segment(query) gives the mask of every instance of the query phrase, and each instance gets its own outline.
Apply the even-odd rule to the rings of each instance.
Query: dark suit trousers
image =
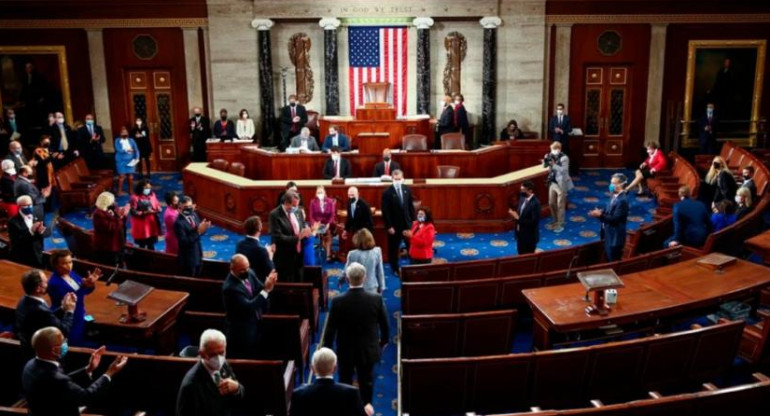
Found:
[[[202,269],[202,264],[198,264],[197,266],[193,266],[186,264],[181,266],[180,267],[180,272],[182,276],[188,276],[195,277],[200,276]]]
[[[525,254],[534,253],[536,248],[536,244],[529,238],[525,239],[519,238],[517,240],[517,248],[518,254]]]
[[[605,243],[605,253],[607,262],[617,261],[621,259],[623,252],[623,246],[611,246]]]
[[[399,269],[399,258],[401,242],[403,241],[406,245],[408,252],[409,246],[409,240],[404,238],[402,232],[405,230],[399,229],[394,227],[395,231],[395,235],[387,234],[388,244],[388,251],[389,263],[393,272],[397,272]]]
[[[353,377],[353,373],[356,373],[359,388],[363,404],[372,403],[373,397],[373,371],[376,363],[372,362],[363,362],[357,363],[354,361],[350,361],[340,358],[339,365],[339,382],[352,385]]]

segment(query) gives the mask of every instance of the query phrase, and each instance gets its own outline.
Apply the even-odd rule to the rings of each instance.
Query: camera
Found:
[[[560,156],[562,155],[553,155],[553,154],[549,152],[544,157],[543,162],[543,166],[544,168],[548,168],[551,164],[552,163],[557,165],[561,165],[560,160]]]

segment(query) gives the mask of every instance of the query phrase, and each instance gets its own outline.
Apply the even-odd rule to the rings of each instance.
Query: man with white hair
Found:
[[[18,141],[11,141],[9,144],[9,152],[6,159],[12,161],[17,172],[21,169],[22,166],[27,165],[34,166],[36,163],[36,161],[29,162],[23,153],[23,149],[21,143]]]
[[[361,229],[366,228],[373,233],[373,220],[370,205],[363,199],[359,197],[359,190],[355,186],[348,188],[348,193],[347,214],[345,224],[345,229],[341,238],[346,239],[352,236]]]
[[[621,173],[617,173],[612,175],[609,191],[611,194],[611,198],[606,207],[602,210],[597,208],[589,212],[590,216],[598,219],[601,223],[601,237],[604,241],[605,245],[606,262],[610,262],[620,260],[625,243],[626,233],[626,226],[629,209],[629,205],[625,188],[627,181],[627,177]]]
[[[24,195],[17,198],[18,213],[8,221],[8,231],[11,245],[10,256],[13,261],[33,267],[39,268],[43,268],[43,255],[44,239],[51,235],[50,230],[45,227],[43,223],[43,218],[36,215],[31,196]]]
[[[291,139],[290,147],[298,149],[301,151],[320,151],[320,149],[315,138],[310,135],[310,129],[306,127],[302,127],[299,135],[295,136]]]
[[[346,273],[351,288],[345,293],[334,298],[331,303],[323,345],[331,348],[336,338],[336,350],[339,357],[339,379],[341,383],[352,384],[353,373],[356,373],[363,403],[371,404],[373,396],[373,368],[380,361],[381,350],[387,345],[389,338],[389,327],[386,308],[381,295],[367,292],[362,287],[367,274],[365,267],[359,263],[353,262],[347,266]]]
[[[290,416],[370,416],[374,413],[371,404],[364,406],[359,393],[358,389],[349,385],[335,382],[333,377],[337,361],[337,356],[330,348],[321,347],[313,355],[311,365],[316,378],[315,383],[302,386],[293,393],[291,403]]]
[[[208,329],[201,334],[198,354],[200,358],[186,374],[178,391],[176,416],[227,416],[232,413],[232,409],[236,401],[242,399],[244,395],[244,388],[237,380],[230,365],[225,360],[227,343],[225,335],[216,329]]]
[[[2,178],[0,178],[0,189],[2,193],[2,203],[4,204],[15,205],[16,199],[14,192],[14,185],[17,173],[13,161],[7,159],[2,161]],[[9,215],[10,216],[15,215],[15,210]],[[4,205],[3,205],[7,211],[9,209]]]

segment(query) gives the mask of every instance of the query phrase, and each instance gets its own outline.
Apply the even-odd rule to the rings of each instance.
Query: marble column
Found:
[[[196,106],[207,107],[203,100],[203,85],[201,73],[199,44],[198,33],[198,28],[182,28],[185,58],[185,69],[187,85],[187,94],[189,106],[192,107]]]
[[[556,104],[561,103],[568,106],[569,98],[569,88],[571,37],[572,23],[556,24],[554,62],[553,60],[554,72],[554,108],[548,109],[547,114],[552,114],[555,109]],[[569,113],[569,108],[565,111]]]
[[[660,135],[662,111],[662,95],[664,71],[667,28],[667,23],[651,24],[650,60],[649,66],[647,94],[646,113],[645,143],[652,142],[660,144]]]
[[[105,136],[109,138],[115,137],[112,134],[112,125],[110,109],[110,101],[106,70],[106,62],[104,52],[103,32],[101,28],[98,29],[87,29],[87,36],[92,78],[92,86],[94,97],[94,114],[99,124],[103,127]],[[104,149],[109,152],[114,150],[112,140],[105,140]],[[75,114],[74,117],[78,118],[84,116]]]
[[[325,115],[339,115],[340,111],[339,88],[338,63],[337,38],[337,29],[341,23],[340,19],[332,18],[323,18],[319,21],[319,25],[324,29],[324,69],[325,103]]]
[[[494,140],[496,127],[496,100],[497,78],[497,27],[502,24],[502,20],[498,16],[483,17],[480,22],[484,29],[483,52],[482,98],[482,118],[481,135],[479,139],[479,144],[489,144],[491,140]]]
[[[273,137],[276,118],[273,106],[274,100],[272,54],[271,50],[270,33],[270,29],[275,23],[269,19],[254,19],[251,23],[252,27],[258,30],[258,54],[259,74],[260,96],[260,103],[262,122],[260,140],[263,145],[269,143],[276,143],[281,139],[277,137]]]
[[[434,22],[433,18],[427,17],[418,17],[413,20],[413,24],[417,29],[417,77],[416,82],[417,90],[417,114],[430,114],[430,88],[431,84],[430,67],[430,29]]]

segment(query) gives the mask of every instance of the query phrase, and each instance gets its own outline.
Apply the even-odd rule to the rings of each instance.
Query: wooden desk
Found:
[[[433,137],[433,132],[430,128],[430,119],[426,117],[419,117],[391,120],[384,120],[376,116],[372,119],[363,120],[347,116],[324,116],[319,118],[320,132],[319,147],[327,134],[330,125],[336,125],[339,131],[350,137],[352,146],[358,146],[357,137],[360,133],[387,133],[388,137],[382,141],[381,146],[366,146],[374,154],[380,154],[383,148],[400,148],[402,144],[402,137],[408,134],[421,134],[427,137],[429,148],[432,147]]]
[[[722,275],[695,265],[696,258],[678,264],[621,276],[626,287],[618,289],[618,301],[607,316],[587,315],[584,310],[588,303],[584,300],[585,288],[579,283],[523,290],[523,294],[533,310],[534,319],[533,340],[536,349],[549,349],[560,335],[589,330],[594,330],[607,325],[621,325],[644,321],[653,321],[663,318],[669,318],[715,307],[726,301],[758,294],[762,288],[770,285],[770,268],[741,260],[725,269]]]
[[[134,345],[145,348],[152,347],[160,354],[170,354],[176,351],[176,319],[187,301],[188,293],[156,289],[139,303],[140,311],[145,312],[147,316],[144,322],[128,324],[119,323],[120,316],[126,312],[127,307],[118,305],[106,296],[116,290],[118,285],[107,286],[101,281],[96,283],[95,291],[86,297],[86,310],[95,320],[88,326],[99,331],[99,337],[112,342],[123,343],[128,342]],[[14,312],[19,300],[24,294],[20,281],[21,275],[31,267],[0,259],[0,310],[7,312]],[[50,276],[50,272],[45,273]]]
[[[766,231],[747,240],[744,243],[747,248],[761,257],[765,264],[770,264],[770,231]]]
[[[445,151],[413,152],[393,151],[392,156],[393,160],[399,163],[407,178],[436,178],[438,165],[451,165],[460,167],[460,178],[479,178],[492,177],[523,169],[541,163],[543,157],[549,150],[550,142],[539,140],[520,140],[470,151]],[[252,144],[230,143],[209,143],[207,151],[208,160],[218,159],[244,163],[245,167],[245,176],[252,179],[269,180],[280,180],[317,179],[322,178],[323,167],[330,155],[320,153],[288,154],[269,151]],[[381,160],[381,154],[365,154],[350,152],[341,156],[351,161],[352,177],[368,177],[372,175],[375,164]]]

